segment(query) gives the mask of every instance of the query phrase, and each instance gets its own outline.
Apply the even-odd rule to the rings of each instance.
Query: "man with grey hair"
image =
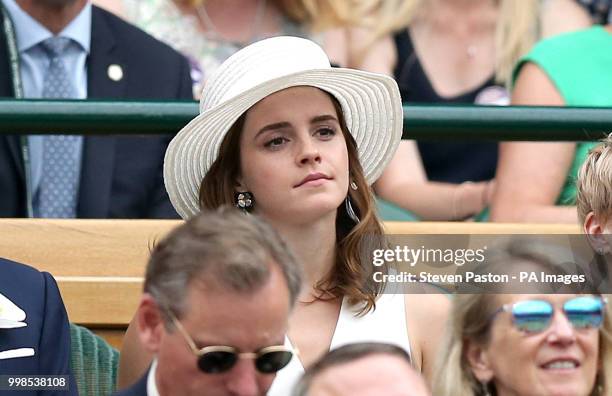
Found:
[[[138,332],[143,345],[156,356],[151,367],[138,383],[117,395],[125,396],[218,395],[254,396],[265,395],[275,376],[276,372],[288,364],[292,356],[292,350],[284,345],[289,314],[297,298],[301,283],[300,268],[286,246],[270,227],[254,216],[247,216],[234,209],[223,209],[215,212],[201,213],[173,231],[154,248],[147,266],[144,291],[136,316]]]

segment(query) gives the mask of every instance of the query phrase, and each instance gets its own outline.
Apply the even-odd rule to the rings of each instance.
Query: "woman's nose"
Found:
[[[297,157],[297,160],[300,165],[305,165],[311,163],[321,163],[321,156],[317,145],[312,140],[306,139],[301,142],[299,148],[299,153]]]
[[[548,340],[553,343],[567,344],[575,342],[576,335],[575,331],[576,331],[566,315],[560,312],[556,312],[552,319],[549,331]]]

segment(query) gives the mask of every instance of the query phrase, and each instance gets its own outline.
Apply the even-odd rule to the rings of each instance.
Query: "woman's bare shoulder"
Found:
[[[543,5],[540,17],[542,38],[550,37],[559,34],[587,28],[593,23],[586,8],[580,6],[578,1],[572,0],[546,0]]]
[[[431,287],[431,289],[424,293],[418,294],[409,294],[405,295],[407,316],[410,312],[421,319],[422,316],[424,320],[432,320],[438,317],[446,317],[450,308],[451,300],[451,296],[442,292],[441,290]]]
[[[450,296],[437,291],[431,290],[431,293],[413,294],[409,294],[405,295],[406,309],[406,317],[411,347],[412,349],[415,365],[420,369],[427,380],[431,381],[433,377],[433,363],[435,360],[445,332],[447,325],[451,303]]]

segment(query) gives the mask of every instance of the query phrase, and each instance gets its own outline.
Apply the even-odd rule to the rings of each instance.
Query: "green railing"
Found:
[[[567,141],[597,140],[612,131],[612,108],[527,107],[473,106],[436,106],[408,104],[404,108],[404,137],[427,140],[501,140]],[[193,101],[174,102],[112,101],[76,101],[10,100],[0,100],[0,134],[30,133],[45,134],[59,133],[66,134],[152,134],[175,133],[198,114],[198,104]]]

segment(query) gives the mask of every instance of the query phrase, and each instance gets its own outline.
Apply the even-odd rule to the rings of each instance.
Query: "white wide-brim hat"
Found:
[[[348,129],[356,141],[360,160],[367,181],[371,184],[379,177],[395,152],[401,138],[403,121],[402,104],[397,83],[388,76],[343,68],[332,68],[325,52],[316,43],[303,38],[283,36],[263,40],[247,46],[230,57],[210,76],[203,89],[200,104],[200,114],[179,131],[169,145],[165,155],[164,168],[164,182],[172,204],[179,214],[185,219],[199,213],[199,190],[201,182],[219,154],[219,148],[228,131],[240,116],[259,101],[271,94],[290,87],[303,86],[316,87],[334,96],[341,105]]]

